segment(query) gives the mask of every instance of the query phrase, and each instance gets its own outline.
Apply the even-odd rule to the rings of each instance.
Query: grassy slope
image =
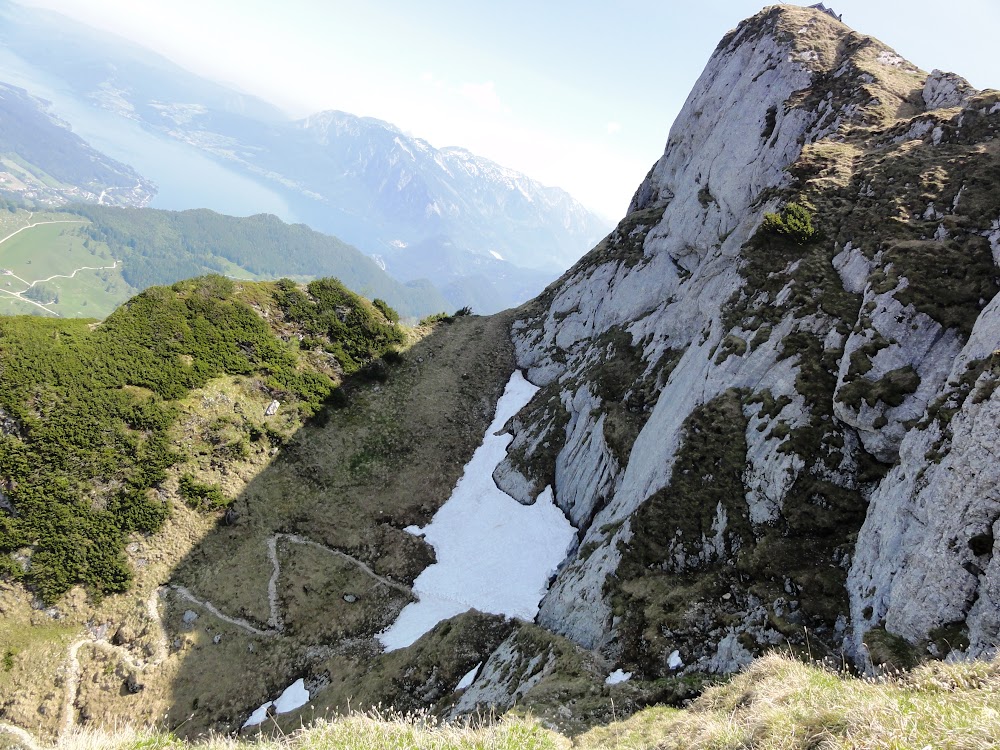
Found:
[[[0,446],[3,504],[17,513],[0,513],[0,563],[9,575],[0,577],[0,709],[8,718],[20,715],[21,704],[48,723],[59,718],[61,700],[57,693],[67,647],[87,621],[129,623],[137,614],[132,602],[148,597],[150,587],[169,578],[169,569],[218,519],[218,514],[190,511],[178,491],[179,478],[187,474],[205,484],[219,484],[224,498],[231,499],[273,456],[346,373],[357,369],[359,357],[376,357],[387,344],[378,332],[394,331],[371,305],[333,283],[315,282],[311,299],[289,284],[242,284],[215,277],[147,291],[98,327],[79,320],[12,318],[0,320],[0,351],[3,355],[2,401],[5,421]],[[149,536],[136,531],[119,511],[144,504],[170,512],[168,533]],[[87,598],[81,588],[65,589],[81,580],[94,592],[127,588],[134,577],[136,587],[125,597]],[[343,335],[329,338],[343,313],[365,319]],[[41,610],[18,580],[59,603],[57,608]],[[319,312],[310,325],[309,349],[303,348],[295,335],[309,315]],[[237,420],[221,418],[219,404],[242,411]],[[265,408],[276,396],[282,403],[276,415],[264,416]],[[38,681],[44,675],[43,683],[56,676],[55,692]],[[148,646],[154,633],[133,635]],[[289,301],[297,303],[296,315],[283,310]],[[155,340],[138,343],[146,331]]]
[[[106,244],[87,240],[78,230],[87,223],[75,215],[52,213],[31,216],[30,222],[46,221],[75,222],[71,223],[44,224],[27,229],[0,244],[0,267],[11,271],[14,276],[0,276],[0,289],[12,292],[24,292],[32,281],[59,296],[57,302],[45,306],[58,316],[103,318],[137,291],[123,280],[120,268]],[[10,314],[46,315],[37,307],[3,293],[0,298],[5,304],[3,309]],[[25,226],[28,221],[25,217],[18,224]],[[11,233],[0,229],[0,237]]]
[[[411,523],[425,523],[447,496],[481,437],[513,364],[505,318],[466,317],[413,332],[401,358],[375,379],[347,378],[347,405],[323,410],[305,426],[295,397],[277,396],[283,405],[273,417],[262,416],[272,397],[265,374],[220,374],[172,400],[168,444],[181,461],[168,469],[156,492],[174,508],[162,531],[153,535],[130,534],[124,553],[135,580],[130,592],[91,601],[76,587],[49,610],[37,610],[21,587],[0,582],[0,653],[12,651],[10,670],[0,669],[0,716],[51,737],[62,724],[67,646],[96,625],[101,636],[127,649],[137,661],[154,662],[161,630],[146,617],[146,603],[163,583],[182,583],[226,613],[268,627],[266,543],[274,532],[295,533],[366,561],[381,574],[406,583],[429,561],[429,548],[400,529]],[[276,546],[283,573],[278,579],[279,609],[287,627],[280,637],[255,637],[195,606],[201,617],[192,628],[180,620],[191,604],[170,591],[157,600],[171,646],[169,657],[142,672],[143,692],[131,695],[121,684],[132,671],[115,656],[86,646],[79,653],[82,677],[74,711],[79,721],[113,726],[124,716],[145,722],[161,720],[194,732],[238,726],[248,711],[303,672],[357,677],[366,674],[373,635],[406,599],[320,548],[283,541]],[[305,371],[341,376],[334,354],[312,347],[308,324],[288,320],[275,306],[271,283],[238,284],[239,299],[266,314],[275,334],[293,344],[304,333],[299,366]],[[233,498],[234,525],[223,525],[221,511],[205,513],[186,508],[177,491],[184,473],[204,485],[218,485],[226,498]],[[425,658],[436,674],[446,660],[456,680],[495,646],[499,631],[487,621],[482,640],[468,652],[438,645]],[[372,704],[389,696],[384,685],[371,686]],[[335,689],[327,696],[338,705],[344,690]],[[389,672],[408,669],[406,662],[388,664]],[[354,592],[358,603],[344,603],[343,593]],[[35,321],[58,326],[83,322]]]
[[[676,749],[687,748],[877,748],[996,748],[1000,732],[1000,661],[959,664],[936,662],[899,676],[876,680],[846,677],[773,654],[760,659],[726,685],[709,689],[685,710],[654,708],[639,713],[622,723],[596,729],[579,739],[578,746]]]
[[[934,663],[897,677],[876,680],[852,678],[774,654],[759,660],[728,683],[709,689],[685,709],[649,708],[629,718],[571,738],[549,731],[532,718],[509,717],[481,728],[441,725],[421,715],[391,716],[369,713],[320,722],[291,734],[254,742],[223,737],[186,743],[164,734],[123,731],[113,734],[83,732],[66,738],[60,747],[75,750],[98,747],[125,750],[144,748],[171,748],[196,750],[254,748],[269,750],[422,748],[471,750],[529,748],[653,750],[769,748],[775,750],[803,750],[810,748],[921,750],[928,748],[963,748],[973,750],[997,747],[1000,736],[1000,660],[960,664]]]
[[[290,532],[362,560],[378,573],[398,582],[409,583],[433,558],[429,547],[401,529],[412,524],[424,525],[447,497],[489,423],[496,400],[513,366],[505,319],[460,318],[435,330],[407,351],[386,382],[360,386],[353,391],[350,404],[299,430],[273,462],[244,488],[233,505],[239,519],[206,535],[178,564],[172,577],[228,613],[242,613],[258,624],[268,621],[267,584],[272,568],[266,554],[266,541],[276,532]],[[168,710],[171,725],[185,721],[184,733],[234,726],[244,719],[246,710],[266,700],[299,676],[330,674],[332,685],[318,695],[314,708],[319,714],[359,703],[402,702],[404,689],[397,685],[413,663],[397,659],[378,660],[374,634],[388,625],[407,599],[315,547],[281,542],[276,549],[283,571],[277,582],[279,608],[287,629],[277,638],[248,638],[212,618],[201,618],[192,630],[175,626],[189,641],[165,667],[162,678],[151,679],[142,697],[143,710]],[[458,677],[487,655],[497,641],[488,624],[470,626],[466,653],[438,644],[428,645],[426,658],[436,671]],[[138,701],[93,694],[93,703],[110,718],[132,709]],[[225,653],[206,644],[220,627],[234,648]],[[382,678],[370,680],[371,671],[384,660]],[[184,604],[170,607],[172,617],[178,618]],[[345,603],[344,594],[355,594],[357,602]]]
[[[0,400],[9,424],[0,440],[0,474],[15,511],[0,525],[0,549],[9,554],[30,546],[30,566],[3,560],[4,569],[23,580],[49,604],[77,583],[102,594],[125,591],[131,576],[121,555],[124,534],[156,531],[170,510],[156,495],[171,466],[183,463],[183,454],[167,445],[168,431],[177,414],[176,401],[224,374],[258,380],[261,393],[293,404],[305,415],[315,412],[343,375],[403,341],[405,336],[366,301],[333,282],[313,282],[308,296],[290,284],[246,285],[238,289],[233,282],[218,275],[147,290],[95,328],[80,320],[9,318],[0,320],[0,347],[5,363]],[[297,340],[282,340],[255,307],[309,333],[309,348],[330,356],[327,373],[307,366],[313,351],[304,351]],[[247,455],[269,437],[244,418],[238,425],[248,433],[235,444],[222,446],[236,459]]]

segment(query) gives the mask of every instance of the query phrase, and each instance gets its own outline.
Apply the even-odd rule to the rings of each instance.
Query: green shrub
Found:
[[[23,294],[27,298],[46,305],[51,304],[58,303],[60,299],[58,289],[43,283],[38,283],[26,290]]]
[[[761,230],[768,233],[786,237],[797,244],[804,245],[816,239],[819,231],[813,226],[811,213],[804,207],[796,203],[787,203],[780,215],[772,212],[765,214]]]
[[[419,321],[419,326],[432,326],[440,322],[449,323],[453,322],[454,317],[444,312],[440,312],[425,317]]]
[[[381,312],[390,323],[399,323],[399,313],[394,309],[385,301],[379,298],[372,299],[373,306]]]
[[[336,279],[320,279],[309,284],[304,292],[293,283],[282,280],[277,287],[276,299],[287,320],[302,326],[310,343],[325,337],[329,342],[323,348],[337,359],[346,374],[354,373],[368,362],[378,358],[390,347],[404,342],[405,338],[402,331],[389,315],[398,320],[398,315],[383,302],[384,309],[351,292]]]
[[[15,489],[7,492],[16,512],[0,512],[0,577],[21,579],[49,604],[78,583],[96,595],[124,591],[133,578],[124,552],[125,534],[157,532],[171,510],[151,492],[178,460],[167,435],[179,412],[178,400],[222,374],[259,378],[272,392],[295,402],[300,413],[309,416],[330,400],[335,407],[344,395],[329,376],[300,366],[297,345],[278,338],[265,319],[238,296],[233,281],[217,274],[150,289],[133,298],[93,330],[86,321],[21,317],[0,318],[0,406],[19,427],[14,434],[0,435],[0,480]],[[385,368],[381,356],[405,340],[403,332],[366,300],[349,292],[336,280],[316,280],[305,292],[290,280],[269,285],[243,285],[259,304],[280,306],[287,322],[308,330],[318,346],[334,353],[347,373],[374,362]],[[189,476],[182,480],[181,493],[187,503],[208,510],[229,504],[217,487],[201,485]],[[260,430],[220,447],[219,455],[230,460],[247,456],[250,440],[261,440]],[[26,572],[10,555],[27,544],[35,547],[30,568]],[[282,439],[265,425],[264,432],[276,445]]]
[[[217,484],[210,485],[197,482],[191,474],[185,474],[179,480],[179,492],[189,506],[196,509],[205,509],[216,510],[228,506],[231,501],[225,497]]]

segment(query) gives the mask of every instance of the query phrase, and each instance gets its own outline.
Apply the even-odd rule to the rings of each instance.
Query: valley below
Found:
[[[151,722],[163,714],[196,733],[210,729],[228,731],[246,720],[249,708],[303,676],[313,691],[326,687],[311,708],[319,715],[342,703],[363,701],[354,686],[371,671],[371,658],[381,650],[375,639],[414,596],[410,587],[423,561],[434,559],[430,546],[403,529],[427,523],[448,495],[482,436],[513,366],[505,318],[464,318],[440,326],[407,351],[403,362],[391,367],[388,381],[353,389],[350,405],[333,413],[323,425],[307,423],[290,435],[279,456],[248,481],[223,466],[222,485],[232,498],[225,525],[180,503],[159,535],[130,544],[127,552],[137,573],[133,595],[112,598],[94,610],[76,596],[49,609],[33,610],[30,599],[10,588],[3,591],[5,634],[21,633],[14,666],[4,676],[4,695],[19,695],[5,713],[23,725],[33,723],[29,716],[50,716],[48,734],[73,725],[81,718],[98,723],[126,713]],[[512,627],[501,617],[474,615],[461,630],[481,634],[458,653],[440,653],[441,665],[429,663],[438,646],[431,637],[421,657],[434,672],[466,672],[489,654],[483,649]],[[191,395],[192,418],[209,403],[215,420],[235,409],[265,410],[266,402],[222,381]],[[64,662],[65,666],[50,670],[57,682],[38,685],[38,664]],[[414,658],[387,653],[385,671],[398,673]],[[381,695],[384,685],[371,685],[370,704],[404,696]],[[137,690],[111,688],[122,677]],[[68,641],[84,625],[88,635],[82,640]],[[39,629],[39,616],[53,624]]]

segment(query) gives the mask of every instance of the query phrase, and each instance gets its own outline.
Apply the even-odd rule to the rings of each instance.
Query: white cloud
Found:
[[[462,84],[459,89],[461,96],[470,101],[482,110],[495,114],[506,113],[511,111],[503,105],[492,81],[479,84],[473,83]]]
[[[433,72],[426,71],[421,74],[420,79],[422,83],[440,90],[445,88],[445,81],[434,76]]]
[[[613,135],[619,133],[622,128],[621,123],[616,121],[612,121],[607,123],[606,127],[608,135]]]

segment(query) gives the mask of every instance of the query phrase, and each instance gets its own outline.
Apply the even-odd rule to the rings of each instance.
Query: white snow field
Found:
[[[244,728],[261,724],[267,717],[268,709],[273,705],[277,714],[286,713],[294,710],[306,704],[309,699],[309,694],[304,685],[304,680],[300,678],[282,692],[280,696],[274,701],[269,701],[263,704],[255,710],[243,725]]]
[[[505,455],[512,436],[508,433],[496,434],[530,399],[538,389],[515,370],[497,406],[496,415],[480,447],[476,450],[449,498],[424,529],[408,528],[411,533],[420,534],[434,547],[437,560],[416,578],[413,589],[419,600],[407,605],[393,624],[377,636],[387,652],[408,646],[443,620],[471,609],[529,620],[534,619],[550,578],[575,541],[575,530],[560,509],[554,505],[551,487],[542,492],[532,506],[524,506],[497,488],[491,474]]]
[[[455,688],[455,692],[467,689],[474,681],[483,664],[482,660],[463,676]]]
[[[621,669],[618,669],[609,674],[605,680],[605,684],[610,685],[614,685],[626,682],[632,678],[632,672],[625,672]]]

